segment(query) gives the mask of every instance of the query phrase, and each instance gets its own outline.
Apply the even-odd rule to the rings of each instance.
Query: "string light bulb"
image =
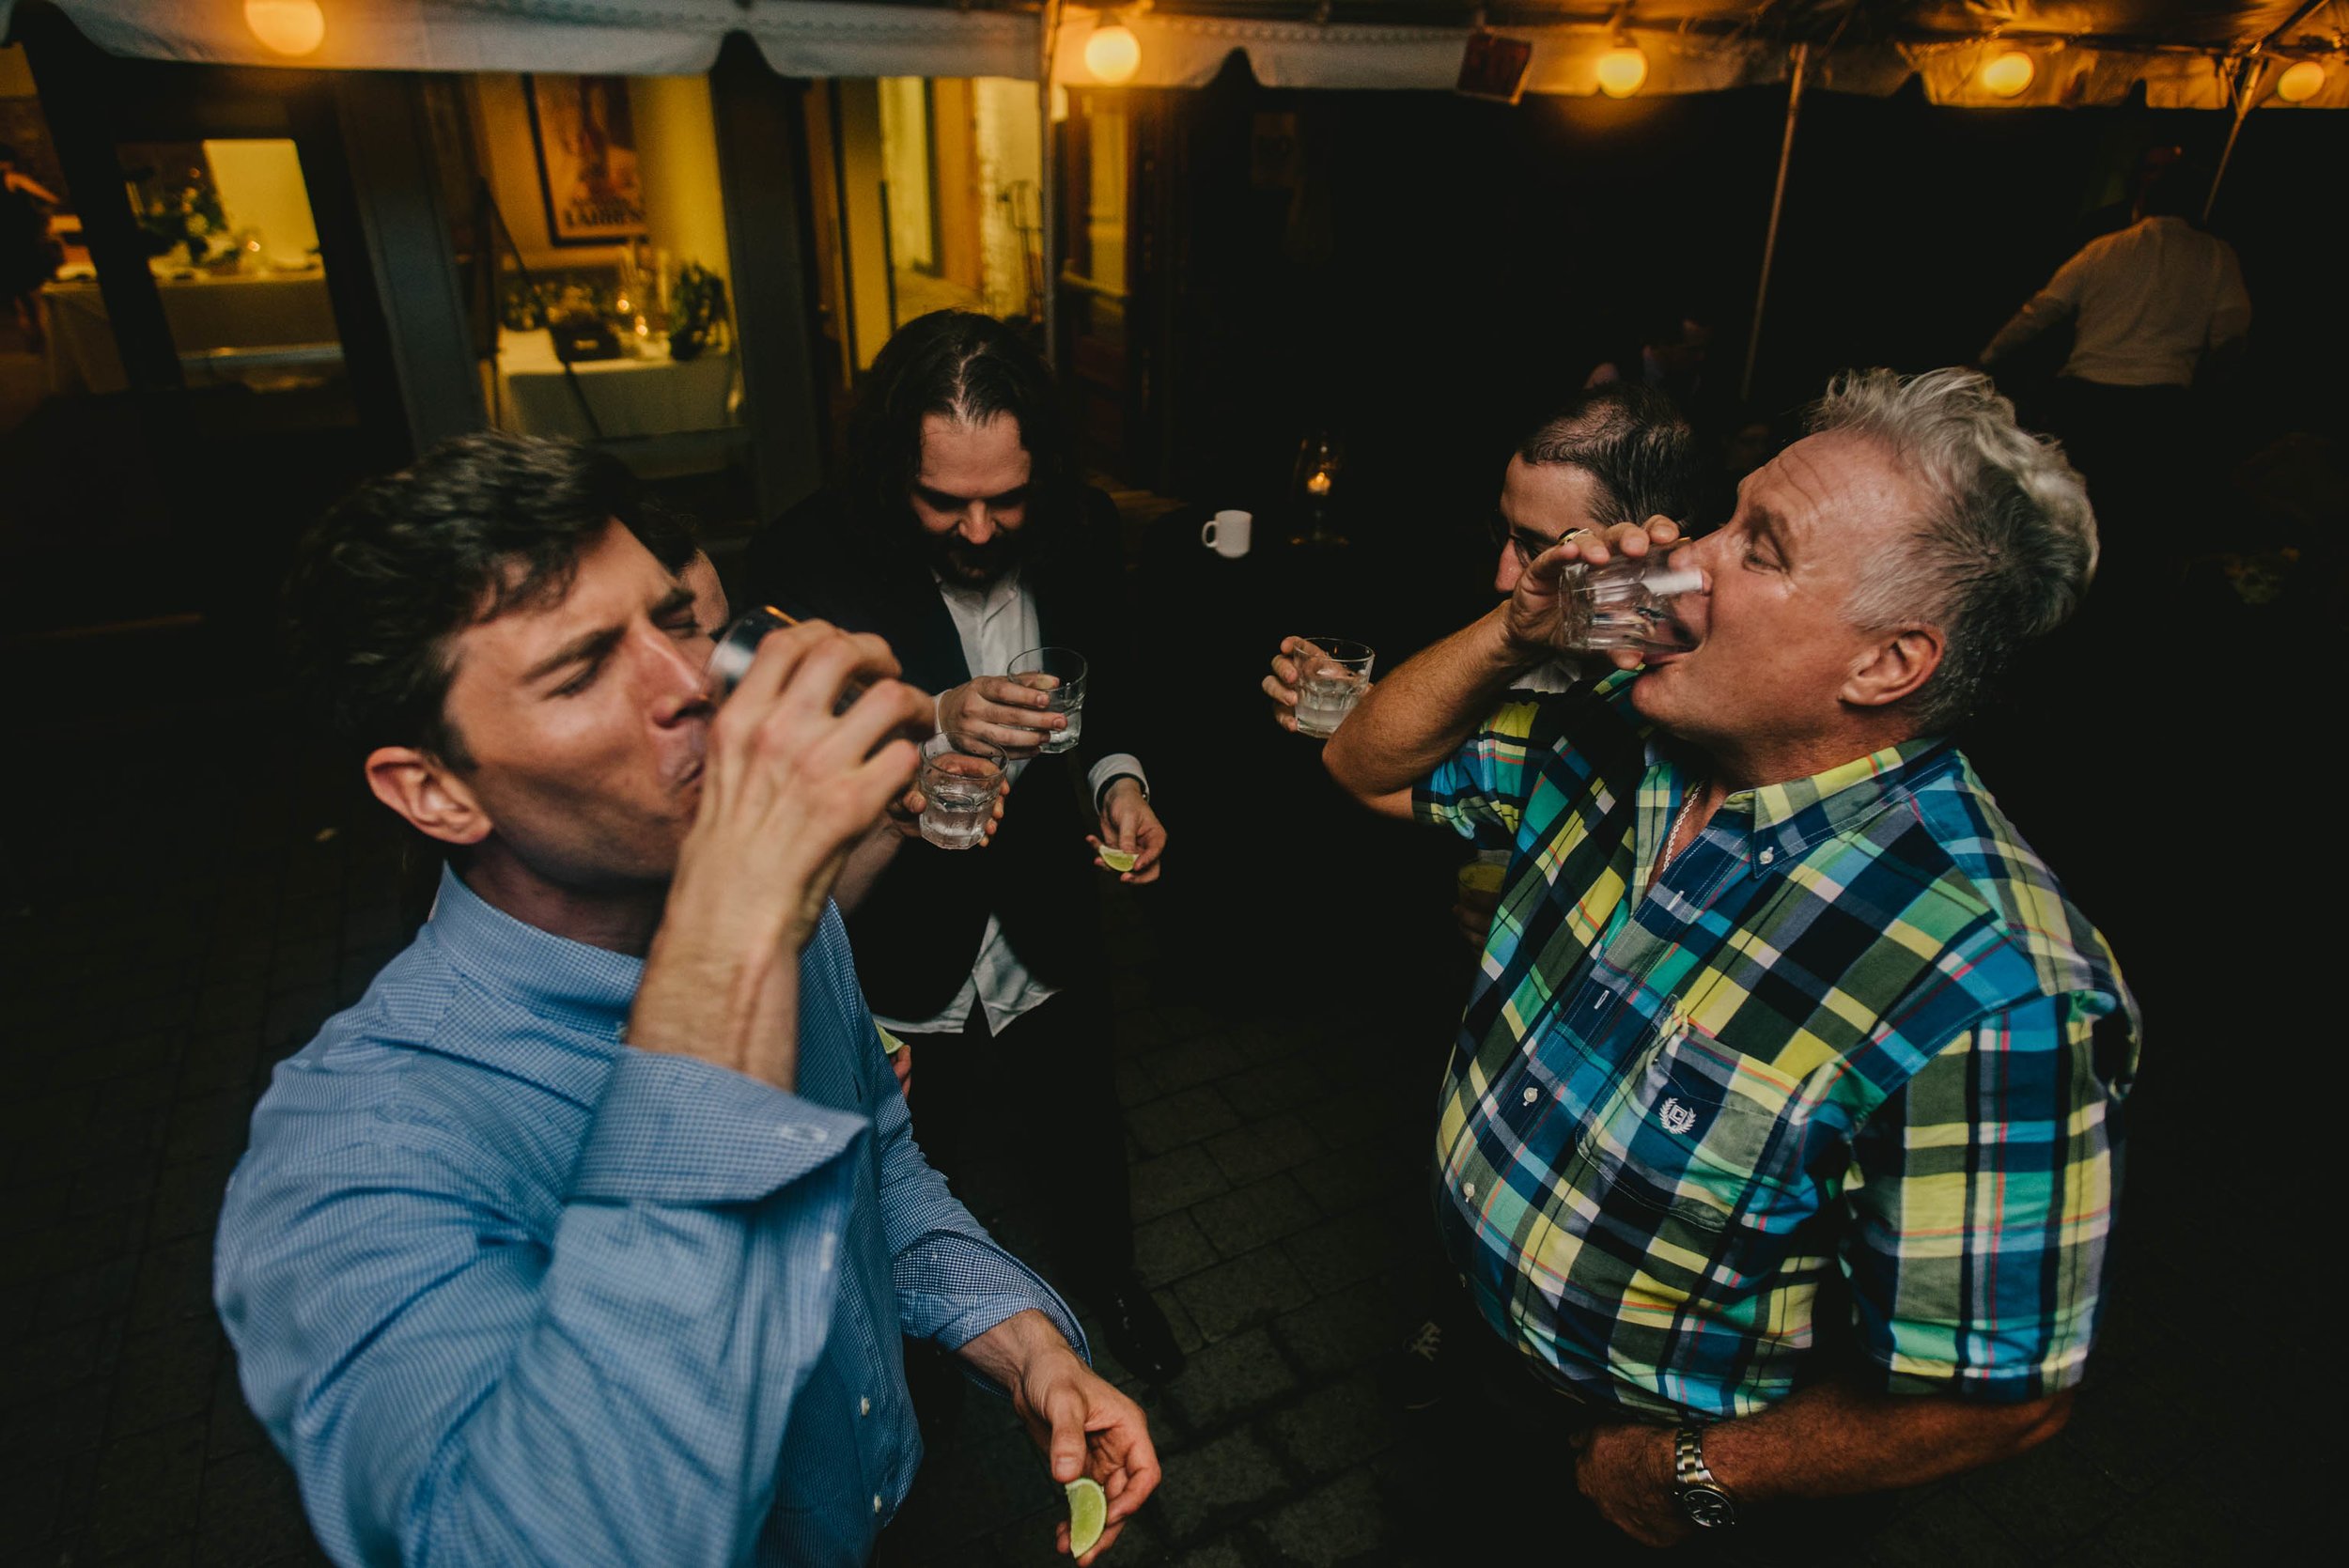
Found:
[[[2017,97],[2030,87],[2035,76],[2035,62],[2030,54],[2018,50],[2009,50],[1994,56],[1986,62],[1980,72],[1980,81],[1984,89],[1996,97],[2006,99]]]
[[[1611,98],[1626,98],[1637,93],[1644,83],[1649,72],[1649,61],[1643,52],[1626,39],[1620,39],[1617,43],[1601,54],[1596,62],[1596,80],[1600,91]]]
[[[243,13],[248,28],[264,46],[276,54],[297,57],[310,54],[322,44],[327,22],[319,0],[243,0]]]
[[[1136,35],[1112,13],[1103,13],[1105,20],[1098,20],[1084,44],[1083,56],[1087,69],[1097,81],[1113,85],[1128,82],[1134,76],[1140,64],[1141,47]]]
[[[2301,103],[2312,98],[2322,89],[2326,74],[2324,66],[2316,60],[2301,60],[2288,67],[2278,79],[2275,96],[2288,103]]]

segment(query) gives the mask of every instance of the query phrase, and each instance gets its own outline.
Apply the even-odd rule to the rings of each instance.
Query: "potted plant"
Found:
[[[711,345],[723,348],[728,324],[724,281],[695,262],[681,267],[671,287],[669,305],[670,329],[669,349],[672,359],[690,362]]]

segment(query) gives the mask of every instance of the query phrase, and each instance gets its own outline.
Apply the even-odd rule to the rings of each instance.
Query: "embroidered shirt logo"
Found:
[[[1685,1134],[1693,1127],[1697,1120],[1696,1111],[1674,1097],[1668,1097],[1659,1110],[1659,1121],[1665,1130],[1675,1135]]]

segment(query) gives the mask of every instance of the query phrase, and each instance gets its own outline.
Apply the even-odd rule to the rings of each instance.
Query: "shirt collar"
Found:
[[[642,959],[562,938],[521,921],[490,906],[444,865],[436,905],[427,927],[452,967],[475,983],[539,1017],[583,1032],[618,1041],[644,971]]]
[[[1924,737],[1904,742],[1804,778],[1732,793],[1723,803],[1723,810],[1750,816],[1755,870],[1763,873],[1781,857],[1791,860],[1813,845],[1855,830],[1884,810],[1908,799],[1954,762],[1957,753],[1945,738]]]

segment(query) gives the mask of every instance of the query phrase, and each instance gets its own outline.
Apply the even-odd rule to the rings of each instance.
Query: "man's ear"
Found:
[[[1890,636],[1866,650],[1855,663],[1838,694],[1842,701],[1856,706],[1880,707],[1898,703],[1919,690],[1937,669],[1945,651],[1941,634],[1932,628],[1912,628]]]
[[[494,826],[477,797],[445,762],[428,752],[407,747],[384,747],[370,753],[363,766],[367,782],[375,796],[425,835],[453,845],[468,846],[479,843]]]

